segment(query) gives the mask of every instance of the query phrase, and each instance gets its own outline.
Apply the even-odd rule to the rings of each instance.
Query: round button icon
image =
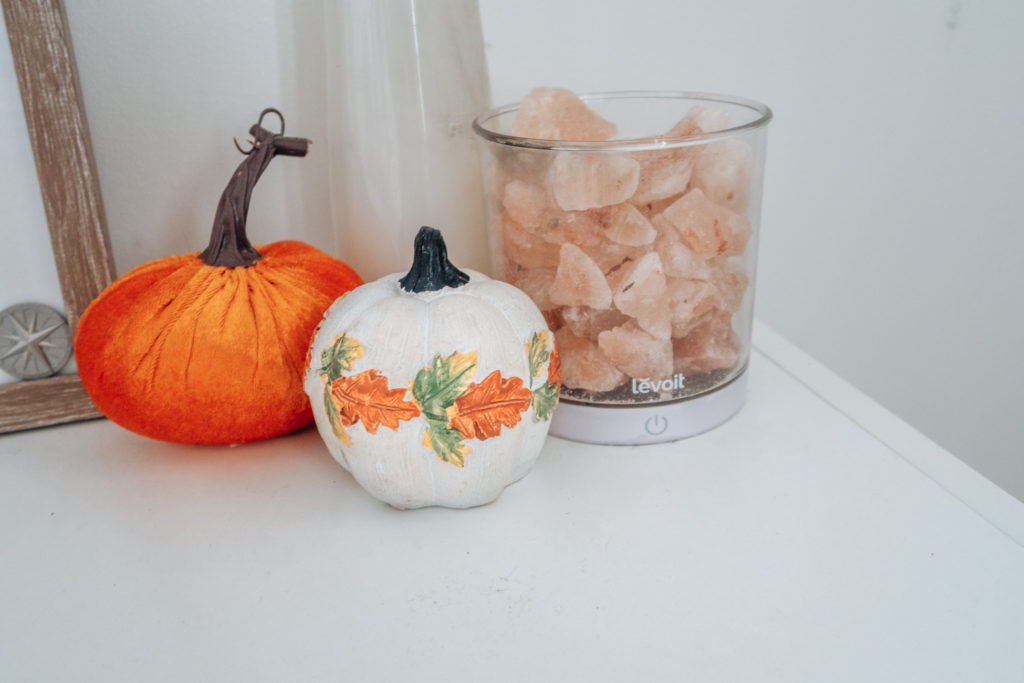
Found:
[[[668,426],[668,422],[665,417],[658,415],[649,418],[645,421],[644,428],[647,433],[653,436],[657,436],[663,434],[666,430]]]

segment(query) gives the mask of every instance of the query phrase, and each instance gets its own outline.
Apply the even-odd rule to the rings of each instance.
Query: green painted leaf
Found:
[[[456,352],[446,357],[436,354],[430,366],[420,369],[413,383],[411,394],[427,419],[435,419],[447,423],[447,409],[454,404],[456,399],[465,393],[477,369],[477,352],[463,353]]]
[[[424,445],[434,451],[441,460],[463,468],[465,462],[465,455],[470,452],[470,448],[463,442],[464,437],[459,430],[448,427],[443,420],[438,420],[431,418],[426,418],[428,427],[424,436]]]
[[[528,354],[531,377],[539,376],[542,367],[548,360],[550,356],[548,331],[544,330],[534,334],[528,346]]]
[[[343,372],[351,371],[355,360],[363,356],[363,347],[359,341],[348,337],[344,333],[335,339],[331,346],[321,353],[321,364],[320,375],[326,374],[329,383],[340,378]]]
[[[325,384],[324,399],[324,405],[327,416],[334,435],[346,445],[350,444],[351,440],[344,427],[340,413],[335,403],[331,394],[331,383]]]
[[[411,391],[414,401],[419,405],[422,415],[428,426],[422,443],[435,452],[440,459],[460,467],[464,466],[465,455],[470,449],[462,442],[464,437],[457,429],[449,428],[448,408],[455,405],[456,400],[466,392],[477,368],[477,352],[462,353],[455,352],[445,357],[437,353],[430,366],[421,369],[414,380]]]
[[[532,400],[532,406],[534,410],[534,421],[549,420],[558,402],[559,392],[559,388],[556,384],[545,384],[533,391]]]

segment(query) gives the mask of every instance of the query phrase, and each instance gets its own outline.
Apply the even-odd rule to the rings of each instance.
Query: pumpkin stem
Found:
[[[445,287],[458,287],[467,283],[471,278],[448,261],[446,246],[440,231],[432,227],[422,226],[416,236],[414,258],[411,270],[398,282],[405,291],[416,293],[439,290]]]
[[[199,256],[204,263],[211,266],[248,267],[258,262],[263,257],[250,243],[246,234],[246,223],[252,189],[275,155],[303,156],[307,154],[310,141],[304,138],[284,137],[284,118],[277,109],[269,108],[261,112],[258,122],[248,130],[252,137],[250,150],[242,150],[236,140],[235,145],[246,157],[237,168],[222,194],[217,208],[209,245]],[[275,134],[262,127],[263,118],[269,113],[276,114],[281,121],[281,132]]]

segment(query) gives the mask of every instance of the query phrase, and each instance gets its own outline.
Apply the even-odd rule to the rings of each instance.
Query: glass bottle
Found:
[[[423,224],[442,230],[453,260],[489,274],[488,242],[483,211],[479,158],[471,128],[473,117],[491,106],[479,10],[476,0],[389,1],[351,0],[325,3],[329,151],[333,223],[340,257],[350,263],[368,281],[407,267],[415,235]]]

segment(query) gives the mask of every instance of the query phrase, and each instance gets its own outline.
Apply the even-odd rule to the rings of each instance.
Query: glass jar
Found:
[[[478,116],[473,125],[482,142],[485,203],[494,275],[526,290],[544,314],[558,341],[563,364],[563,387],[551,434],[593,443],[630,444],[675,440],[710,429],[737,413],[746,398],[745,372],[749,356],[766,129],[772,112],[762,104],[733,97],[685,92],[618,92],[580,96],[589,109],[618,128],[613,139],[597,141],[550,140],[514,135],[519,104],[502,107]]]

